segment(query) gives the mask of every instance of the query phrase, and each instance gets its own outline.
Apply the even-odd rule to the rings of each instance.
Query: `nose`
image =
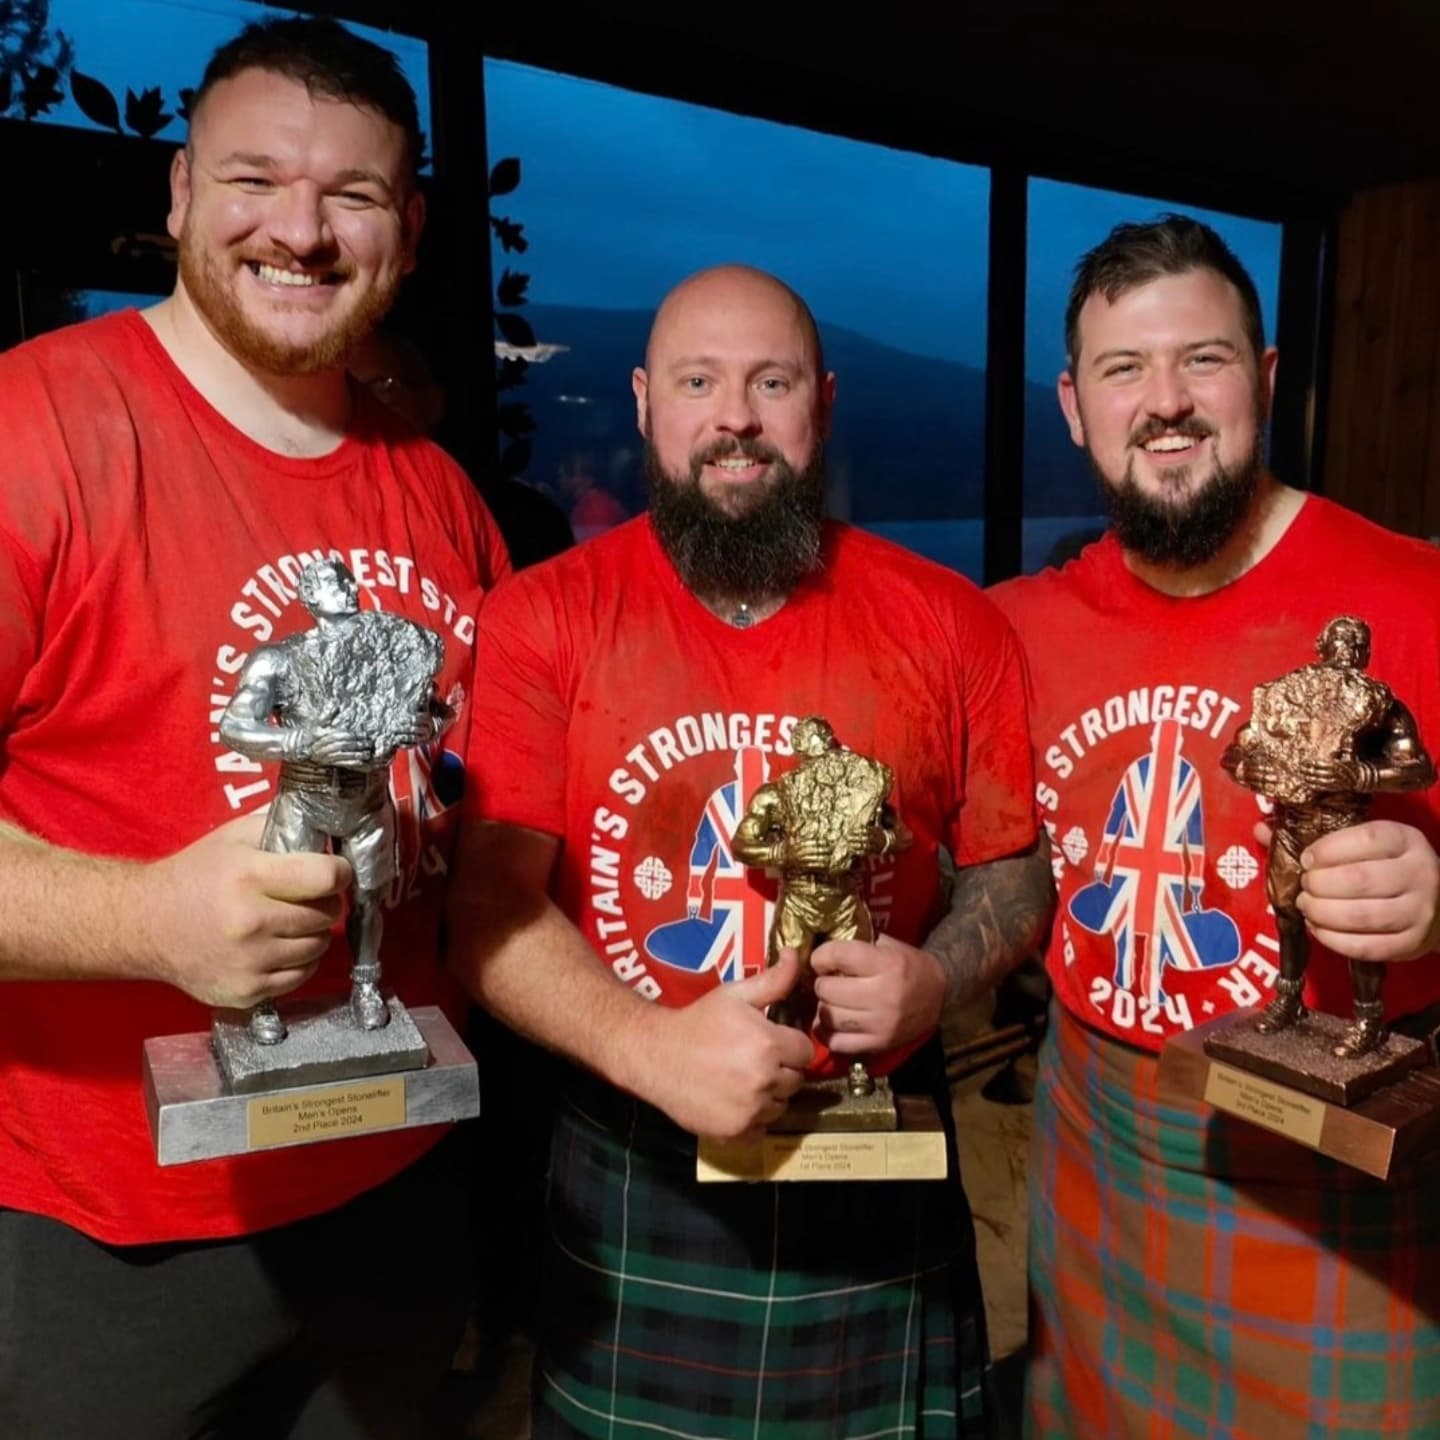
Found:
[[[303,182],[282,187],[276,203],[267,209],[268,229],[271,238],[298,258],[334,248],[334,237],[325,211],[323,196],[319,187]]]
[[[1176,366],[1157,366],[1150,375],[1145,398],[1146,408],[1150,414],[1166,420],[1180,419],[1192,413],[1194,408],[1183,374]]]
[[[759,417],[749,385],[724,386],[717,395],[716,408],[712,418],[715,428],[722,433],[745,437],[758,434],[761,428]]]

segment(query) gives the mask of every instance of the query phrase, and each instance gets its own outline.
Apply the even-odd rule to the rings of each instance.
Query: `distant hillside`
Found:
[[[979,516],[983,510],[984,374],[978,369],[900,351],[842,327],[825,324],[826,359],[839,380],[835,421],[828,457],[833,510],[857,521],[918,520]],[[531,364],[524,386],[505,398],[526,399],[538,424],[527,479],[563,490],[563,475],[582,468],[633,511],[644,507],[641,448],[630,387],[631,370],[641,361],[651,319],[650,312],[528,305],[524,312],[540,342],[569,347],[543,363]],[[1073,514],[1091,505],[1095,487],[1081,453],[1070,442],[1051,388],[1031,385],[1031,432],[1026,438],[1029,471],[1045,480],[1029,489],[1027,510],[1033,514]]]

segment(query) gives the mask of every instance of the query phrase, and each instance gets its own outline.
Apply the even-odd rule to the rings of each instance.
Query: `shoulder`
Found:
[[[840,588],[851,594],[861,594],[892,611],[901,611],[911,619],[927,617],[949,630],[1000,635],[1008,631],[1008,622],[984,590],[968,576],[884,538],[845,522],[827,522],[826,538],[829,560]]]
[[[1309,527],[1305,543],[1313,550],[1343,552],[1358,574],[1361,565],[1386,567],[1382,572],[1371,571],[1371,577],[1393,588],[1397,579],[1416,579],[1431,583],[1440,582],[1440,543],[1402,534],[1322,496],[1312,495],[1307,498],[1304,514],[1308,511]]]

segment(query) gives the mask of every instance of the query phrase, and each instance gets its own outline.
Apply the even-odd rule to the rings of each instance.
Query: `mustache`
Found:
[[[282,270],[288,270],[297,265],[305,269],[312,270],[323,267],[327,273],[342,278],[348,277],[354,271],[354,265],[343,259],[336,246],[326,246],[307,254],[302,254],[278,249],[263,253],[248,253],[243,258],[245,264],[267,265]]]
[[[764,463],[775,463],[784,459],[777,449],[757,439],[738,437],[730,437],[717,440],[693,453],[691,458],[692,472],[697,475],[702,466],[727,459],[741,458]]]
[[[1132,447],[1139,446],[1167,434],[1184,436],[1189,438],[1202,439],[1211,438],[1216,432],[1214,427],[1196,417],[1188,417],[1178,421],[1168,421],[1158,418],[1147,420],[1131,434],[1129,442]]]

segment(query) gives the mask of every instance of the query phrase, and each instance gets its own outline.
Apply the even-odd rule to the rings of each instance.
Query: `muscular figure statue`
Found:
[[[398,749],[430,741],[455,713],[435,695],[434,682],[443,661],[443,642],[437,633],[392,614],[358,610],[358,586],[347,566],[335,560],[308,565],[298,585],[300,599],[317,622],[314,628],[253,652],[219,726],[222,738],[242,754],[281,762],[278,790],[267,817],[261,848],[274,852],[324,851],[331,843],[355,870],[355,897],[345,928],[352,956],[350,1011],[358,1027],[371,1031],[387,1025],[390,1012],[380,992],[381,897],[396,874],[394,817],[388,784],[388,768]],[[249,1031],[259,1044],[276,1044],[287,1030],[272,1001],[266,1000],[252,1011]]]
[[[1309,948],[1304,919],[1296,903],[1301,892],[1301,856],[1308,845],[1325,834],[1366,819],[1373,794],[1425,788],[1436,779],[1433,763],[1423,748],[1413,716],[1382,682],[1362,673],[1370,658],[1370,630],[1364,621],[1346,615],[1329,621],[1316,642],[1320,659],[1253,690],[1253,714],[1221,757],[1221,764],[1241,784],[1274,800],[1267,886],[1279,929],[1281,964],[1276,996],[1257,1019],[1257,1028],[1269,1034],[1292,1025],[1306,1013],[1301,998]],[[1368,1053],[1384,1041],[1381,962],[1350,960],[1355,1000],[1354,1021],[1333,1053],[1344,1058]]]
[[[893,777],[887,765],[840,747],[827,720],[809,716],[796,724],[790,740],[798,762],[794,769],[756,790],[732,840],[732,853],[746,864],[779,870],[783,879],[768,943],[767,964],[774,966],[784,946],[798,950],[802,974],[790,996],[770,1007],[770,1019],[808,1032],[815,1018],[816,1002],[810,956],[816,945],[827,940],[874,941],[874,926],[863,896],[863,862],[868,856],[889,854],[906,847],[911,839],[885,802]],[[863,1066],[857,1061],[855,1081],[864,1084]]]

